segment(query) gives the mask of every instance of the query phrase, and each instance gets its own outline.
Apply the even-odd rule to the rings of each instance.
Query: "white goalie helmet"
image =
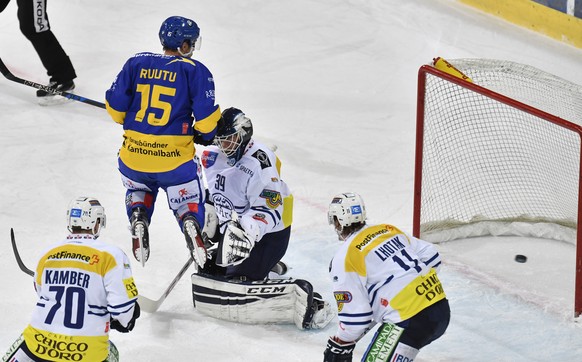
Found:
[[[88,197],[78,197],[70,202],[67,212],[67,223],[69,232],[73,232],[73,228],[80,228],[84,230],[90,230],[94,236],[98,236],[101,229],[106,226],[106,217],[104,209],[96,198]],[[99,219],[100,226],[95,232],[95,225]]]
[[[353,193],[343,193],[334,196],[329,206],[328,215],[328,222],[330,225],[334,225],[334,218],[336,218],[342,227],[347,227],[357,223],[363,223],[366,219],[366,209],[363,200],[359,194]]]

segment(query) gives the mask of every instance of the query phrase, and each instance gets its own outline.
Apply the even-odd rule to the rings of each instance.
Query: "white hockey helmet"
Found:
[[[336,195],[332,200],[329,206],[328,215],[328,222],[330,225],[334,225],[334,218],[336,218],[342,227],[348,227],[357,223],[364,223],[366,219],[366,209],[363,200],[359,194],[349,192]]]
[[[88,197],[78,197],[70,202],[67,212],[67,223],[69,232],[73,232],[73,228],[80,228],[83,230],[90,230],[93,235],[98,236],[101,229],[106,226],[106,217],[104,209],[96,198]],[[99,228],[95,231],[95,226],[99,219]]]

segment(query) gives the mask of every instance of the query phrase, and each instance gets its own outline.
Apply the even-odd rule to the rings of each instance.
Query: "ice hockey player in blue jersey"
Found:
[[[355,193],[344,193],[335,196],[329,206],[328,217],[329,224],[333,225],[339,239],[343,242],[333,258],[329,268],[338,309],[339,326],[335,335],[329,339],[324,354],[324,362],[351,362],[356,342],[376,325],[380,324],[375,335],[370,343],[362,361],[413,361],[421,348],[440,337],[446,330],[450,317],[449,305],[437,273],[441,264],[440,256],[434,245],[405,233],[390,224],[366,225],[366,209],[361,196]]]
[[[145,52],[137,54],[128,60],[106,94],[106,109],[115,122],[123,125],[124,132],[122,145],[119,152],[118,166],[126,192],[126,208],[131,227],[134,257],[143,264],[149,259],[150,251],[148,227],[152,216],[159,187],[166,191],[168,203],[186,239],[187,246],[198,265],[203,266],[206,259],[206,251],[199,235],[200,225],[204,225],[204,214],[205,191],[200,181],[200,166],[195,154],[195,143],[206,145],[212,143],[216,130],[216,126],[221,114],[219,106],[215,102],[215,90],[213,76],[205,65],[190,57],[200,44],[200,29],[194,21],[180,16],[172,16],[164,21],[158,34],[163,48],[163,54]]]

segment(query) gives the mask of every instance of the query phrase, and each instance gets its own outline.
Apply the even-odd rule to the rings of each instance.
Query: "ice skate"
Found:
[[[187,246],[193,258],[200,268],[203,268],[205,263],[207,259],[207,252],[199,232],[198,222],[191,216],[186,216],[183,221],[183,232],[185,236]]]
[[[60,96],[43,89],[39,89],[36,94],[38,98],[39,104],[43,106],[47,106],[65,103],[72,101],[67,98]],[[66,92],[71,93],[75,88],[75,83],[71,80],[61,83],[55,81],[51,81],[47,87],[59,92]]]
[[[328,325],[335,316],[335,311],[328,302],[324,300],[320,294],[314,291],[313,296],[313,302],[311,307],[313,316],[308,329],[321,329]]]
[[[149,240],[148,225],[146,213],[142,208],[136,208],[133,212],[131,219],[132,246],[133,254],[137,261],[141,262],[142,266],[144,266],[149,257],[150,252],[149,245]]]
[[[286,264],[284,262],[280,261],[271,269],[271,271],[279,276],[282,276],[286,274],[288,270],[288,268]]]

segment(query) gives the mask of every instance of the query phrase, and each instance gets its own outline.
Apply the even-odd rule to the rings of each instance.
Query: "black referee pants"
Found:
[[[70,81],[77,77],[71,61],[50,29],[50,25],[46,10],[47,0],[17,0],[18,12],[17,11],[21,31],[24,35],[32,44],[38,54],[43,65],[46,69],[51,81],[55,81],[59,83]]]

